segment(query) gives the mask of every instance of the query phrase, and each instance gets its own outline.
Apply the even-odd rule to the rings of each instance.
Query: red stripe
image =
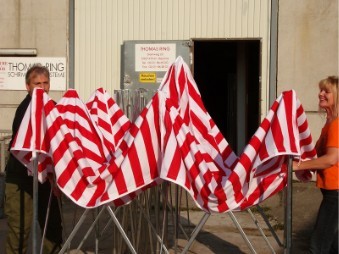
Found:
[[[118,110],[120,111],[115,111],[113,115],[111,116],[110,120],[112,124],[113,125],[114,125],[118,122],[119,122],[121,118],[125,116],[122,110]]]
[[[215,197],[216,195],[218,205],[217,207],[220,212],[225,211],[229,209],[227,204],[226,203],[227,198],[225,190],[223,189],[222,182],[222,175],[217,175],[219,176],[214,175],[215,181],[217,182],[217,186],[214,192]]]
[[[183,67],[182,65],[179,71],[178,79],[179,89],[180,97],[181,97],[186,86],[186,74]]]
[[[108,200],[109,200],[109,196],[107,191],[105,192],[104,192],[100,198],[100,202],[104,202]]]
[[[178,176],[181,165],[181,158],[179,149],[177,146],[173,148],[175,149],[174,151],[172,160],[168,169],[167,177],[171,179],[176,180]],[[167,146],[166,150],[169,149]],[[172,147],[171,149],[173,149]]]
[[[73,138],[70,133],[66,133],[63,137],[64,137],[64,139],[59,141],[58,147],[54,147],[53,150],[54,148],[53,154],[53,158],[54,164],[56,164],[63,158],[64,154],[66,151],[71,152],[73,151],[68,151],[69,147],[69,145],[73,139]],[[51,129],[52,128],[48,129],[51,130]],[[53,126],[55,126],[54,124]]]
[[[82,107],[80,107],[77,105],[65,104],[67,105],[61,104],[57,104],[56,106],[58,110],[59,114],[63,115],[67,113],[70,114],[74,115],[74,119],[76,115],[80,120],[80,117],[84,119],[83,120],[89,121],[89,117]]]
[[[160,127],[159,120],[160,122],[159,105],[159,97],[157,93],[154,97],[153,97],[151,106],[153,110],[153,118],[149,121],[151,121],[150,124],[154,126],[156,133],[152,134],[155,135],[157,137],[160,137]],[[158,146],[160,146],[160,139],[158,138]]]
[[[308,125],[307,121],[304,121],[303,123],[298,126],[298,129],[299,133],[304,133],[307,129],[308,131]]]
[[[168,76],[167,74],[166,79],[163,84],[165,84],[166,85],[169,80],[171,76],[170,74],[174,68],[174,67],[175,66],[171,65],[168,70],[167,72]]]
[[[198,91],[198,90],[195,89],[193,85],[190,81],[191,80],[187,80],[188,87],[190,88],[189,91],[189,95],[191,99],[193,99],[200,109],[204,112],[208,114],[206,109],[201,98],[201,96]]]
[[[133,143],[130,148],[128,154],[128,158],[130,162],[132,171],[133,173],[136,186],[139,187],[145,184],[144,180],[143,175],[142,169],[140,163],[140,159],[138,155],[135,143]]]
[[[236,159],[234,163],[232,164],[234,165],[228,165],[227,163],[227,159],[232,155],[233,157],[233,151],[231,147],[229,146],[227,146],[224,150],[223,152],[222,150],[222,157],[224,162],[227,168],[228,167],[229,169],[233,169],[235,167],[235,163],[239,162],[238,161],[238,159]]]
[[[60,174],[58,179],[58,183],[61,187],[65,187],[65,186],[72,177],[73,173],[77,170],[79,166],[78,161],[81,157],[82,159],[81,153],[78,151],[74,151],[76,152],[73,152],[74,157],[69,161],[68,160],[67,165],[63,170],[61,174]],[[83,170],[85,170],[84,168]]]
[[[252,169],[252,171],[255,170],[255,172],[254,177],[258,177],[263,176],[267,174],[280,168],[282,163],[285,159],[285,156],[276,156],[266,161],[259,166],[258,167],[257,169]],[[266,166],[270,164],[272,164],[270,167]]]
[[[234,195],[234,197],[237,203],[240,203],[243,199],[244,197],[242,191],[242,184],[240,182],[239,176],[235,172],[229,175],[228,181],[232,183]]]
[[[284,138],[282,134],[282,131],[279,120],[278,118],[274,118],[274,119],[271,124],[271,128],[272,134],[274,141],[276,147],[279,152],[284,152],[286,151],[284,145]],[[266,142],[265,141],[267,147],[267,140]]]
[[[88,203],[87,202],[87,207],[91,207],[95,206],[97,201],[103,194],[105,190],[106,185],[104,181],[101,178],[101,180],[96,182],[96,189],[94,193],[92,195]]]
[[[31,144],[32,132],[32,127],[31,122],[28,126],[27,132],[24,138],[23,147],[24,148],[31,148]]]
[[[290,144],[290,148],[292,152],[297,152],[294,135],[293,128],[293,120],[297,120],[296,119],[292,119],[293,113],[293,95],[292,91],[288,91],[290,92],[285,92],[283,98],[284,98],[284,102],[286,115],[286,119],[288,130],[289,140]]]
[[[297,109],[296,112],[296,117],[298,118],[304,114],[304,110],[302,105],[300,104]]]
[[[265,138],[261,143],[260,150],[258,151],[259,153],[258,155],[261,160],[268,157],[268,152],[266,147]],[[265,118],[259,128],[261,127],[265,133],[267,133],[270,127],[270,122]],[[258,138],[259,142],[261,141]]]
[[[258,138],[257,136],[253,136],[250,141],[249,144],[250,145],[252,146],[256,153],[258,153],[258,152],[261,147],[262,143]],[[264,147],[265,149],[265,146]],[[266,153],[267,155],[267,152]]]
[[[204,139],[212,146],[217,150],[218,150],[218,147],[213,137],[208,133],[208,129],[206,127],[197,115],[194,114],[194,112],[191,112],[191,122],[199,131]]]
[[[151,170],[150,174],[152,179],[158,177],[157,162],[157,160],[155,156],[155,152],[152,143],[152,135],[150,131],[150,127],[149,126],[148,121],[144,121],[144,124],[142,125],[140,130],[142,134],[143,138],[143,142],[145,145],[145,147],[147,155],[147,159],[149,166],[150,170]]]
[[[174,68],[171,68],[170,76],[169,78],[169,82],[168,86],[169,86],[170,95],[169,99],[171,99],[173,103],[175,103],[176,108],[178,107],[179,97],[178,92],[176,88],[176,84],[175,77]]]
[[[276,179],[278,178],[281,173],[276,173],[278,174],[274,174],[264,177],[257,187],[252,193],[249,197],[248,195],[246,202],[242,203],[241,205],[242,209],[244,209],[254,204],[259,203],[259,201],[263,201],[259,199],[259,198],[263,196],[270,185],[274,184]],[[275,187],[275,190],[268,196],[264,198],[266,199],[272,196],[286,186],[286,180],[282,181],[279,185]]]
[[[191,182],[189,177],[186,171],[185,177],[185,181],[184,185],[187,189],[191,189],[192,185],[191,184]]]
[[[108,165],[107,170],[111,173],[112,177],[120,195],[128,191],[128,188],[126,184],[125,177],[121,168],[117,166],[115,162],[112,159]]]
[[[114,138],[115,144],[119,143],[124,136],[130,126],[130,122],[126,122],[120,129],[120,130],[114,133]]]
[[[43,95],[44,91],[41,89],[37,89],[36,92],[36,102],[35,109],[36,111],[34,112],[35,116],[36,123],[35,124],[35,139],[35,145],[34,149],[39,150],[40,150],[41,138],[41,128],[42,118],[43,100]]]
[[[221,132],[218,132],[216,136],[215,135],[215,139],[217,143],[218,144],[219,144],[223,141],[225,140],[225,139]]]
[[[210,196],[211,192],[207,184],[204,184],[201,189],[200,191],[200,195],[202,198],[203,202],[203,206],[205,210],[209,210],[208,202],[209,198],[209,194]]]
[[[112,133],[112,130],[111,125],[102,119],[100,118],[98,118],[98,123],[97,121],[98,126],[101,126],[99,127],[110,133]]]
[[[84,192],[88,185],[88,184],[85,178],[83,177],[78,181],[74,187],[73,191],[71,193],[70,191],[70,196],[74,198],[75,200],[79,200],[82,196]]]
[[[247,154],[243,153],[240,158],[239,161],[243,166],[247,172],[251,169],[252,163],[251,159],[249,158]]]

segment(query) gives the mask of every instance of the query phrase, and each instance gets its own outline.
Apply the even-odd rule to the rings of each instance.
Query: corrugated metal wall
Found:
[[[145,0],[75,0],[75,43],[74,47],[75,60],[74,87],[79,93],[81,98],[86,101],[92,92],[99,87],[103,87],[112,94],[113,90],[120,88],[120,52],[122,43],[127,40],[188,40],[192,38],[262,38],[262,44],[262,100],[262,114],[267,110],[268,93],[267,89],[268,83],[270,15],[270,0]]]

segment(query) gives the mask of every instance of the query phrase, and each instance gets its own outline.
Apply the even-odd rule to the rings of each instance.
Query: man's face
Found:
[[[36,88],[41,88],[47,93],[49,92],[50,86],[50,82],[49,78],[42,74],[38,74],[34,75],[33,73],[33,75],[30,79],[30,83],[28,84],[26,84],[26,88],[29,94],[31,95],[35,87]]]

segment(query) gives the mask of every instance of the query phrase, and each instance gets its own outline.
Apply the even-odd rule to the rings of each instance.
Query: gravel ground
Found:
[[[189,236],[205,215],[207,219],[187,253],[207,254],[212,253],[258,253],[262,254],[269,253],[286,253],[286,249],[278,243],[284,243],[284,198],[282,192],[260,203],[260,207],[264,212],[264,216],[259,213],[257,208],[253,207],[250,211],[234,212],[208,215],[197,209],[192,202],[188,199],[188,212],[185,208],[178,216],[180,222],[179,230],[175,230],[175,213],[168,209],[167,214],[167,229],[164,234],[165,245],[169,253],[180,253],[187,245],[188,241],[184,233]],[[306,183],[293,182],[292,227],[292,247],[289,253],[306,253],[309,238],[321,199],[321,193],[315,186],[314,182]],[[161,253],[161,244],[156,244],[154,233],[141,212],[137,209],[136,204],[133,203],[120,209],[116,214],[120,224],[125,228],[129,238],[138,249],[138,253]],[[97,248],[97,253],[130,253],[125,245],[117,228],[112,222],[109,209],[105,208],[99,219],[99,223],[84,241],[78,253],[95,253]],[[63,214],[65,222],[65,232],[67,238],[85,210],[76,206],[69,200],[63,198]],[[71,243],[70,249],[76,249],[85,237],[88,228],[97,216],[99,209],[87,210],[87,216]],[[155,219],[162,216],[162,212],[157,213],[151,212],[161,208],[152,207],[144,211],[149,211],[149,217],[153,222],[154,228],[161,228],[162,219]],[[0,246],[3,246],[7,230],[6,217],[0,220]],[[276,238],[268,226],[273,226]],[[97,242],[94,231],[99,235]],[[0,247],[0,253],[4,253],[3,248]],[[264,218],[268,220],[269,224],[265,223]],[[235,227],[238,222],[241,228]],[[163,231],[158,230],[160,237]],[[265,235],[261,235],[260,229]],[[71,250],[70,254],[76,251]]]

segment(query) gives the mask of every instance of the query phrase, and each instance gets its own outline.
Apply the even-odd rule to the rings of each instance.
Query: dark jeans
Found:
[[[333,253],[338,254],[338,194],[339,194],[338,190],[328,190],[320,189],[323,195],[323,199],[320,206],[314,230],[311,237],[310,249],[310,253],[319,254],[324,254]]]

